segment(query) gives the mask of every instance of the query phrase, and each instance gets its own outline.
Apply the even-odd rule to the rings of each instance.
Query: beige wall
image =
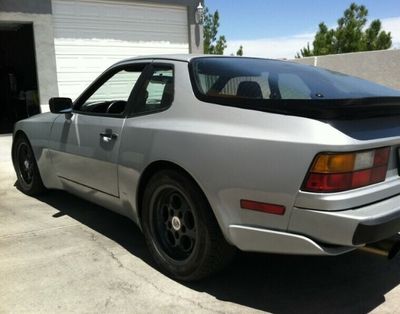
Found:
[[[293,61],[305,64],[312,65],[336,71],[370,80],[390,87],[400,89],[400,50],[382,50],[380,51],[375,51],[352,53],[303,58],[292,60]]]

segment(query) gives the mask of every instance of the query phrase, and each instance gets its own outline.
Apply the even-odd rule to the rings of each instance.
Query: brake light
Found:
[[[322,153],[317,155],[305,180],[302,190],[312,192],[336,192],[353,189],[384,181],[386,177],[390,147],[379,148],[379,149],[350,153]]]

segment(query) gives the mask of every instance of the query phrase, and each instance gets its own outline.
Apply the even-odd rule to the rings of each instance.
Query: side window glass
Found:
[[[139,67],[135,67],[131,69],[124,69],[114,74],[95,91],[85,102],[75,109],[82,112],[106,114],[115,115],[122,114],[125,110],[128,100],[133,88],[141,75],[144,66]]]
[[[169,107],[173,101],[174,91],[174,75],[172,66],[156,65],[153,68],[149,78],[146,81],[143,87],[139,93],[138,100],[134,107],[133,114],[152,112],[161,110]]]

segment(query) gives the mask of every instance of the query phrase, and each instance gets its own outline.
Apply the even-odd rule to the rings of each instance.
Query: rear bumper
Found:
[[[356,245],[375,242],[385,239],[394,235],[400,231],[400,214],[398,213],[392,217],[391,216],[385,217],[385,221],[378,222],[374,220],[368,221],[363,222],[358,225],[354,233],[353,238],[353,244]]]
[[[291,233],[240,225],[229,225],[229,234],[232,244],[244,251],[262,252],[269,253],[288,254],[311,255],[324,255],[331,256],[338,255],[349,252],[355,249],[355,247],[335,246],[325,246],[305,236]]]
[[[400,195],[398,195],[379,202],[354,209],[339,211],[321,211],[298,208],[293,208],[292,215],[289,223],[288,230],[293,233],[305,235],[319,242],[337,245],[352,246],[357,246],[382,240],[391,237],[400,231]]]
[[[338,255],[348,252],[366,244],[389,238],[400,232],[400,195],[394,197],[372,204],[355,209],[339,211],[321,211],[297,208],[293,208],[289,226],[287,231],[278,231],[243,225],[229,225],[229,234],[231,242],[243,251],[251,251],[287,254],[322,255]]]

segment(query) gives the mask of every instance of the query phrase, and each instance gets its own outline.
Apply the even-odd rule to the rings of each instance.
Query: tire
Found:
[[[206,277],[219,270],[232,260],[236,250],[226,242],[206,198],[198,186],[186,174],[172,170],[164,170],[155,174],[150,180],[144,192],[142,207],[142,225],[145,238],[151,254],[156,263],[162,271],[171,277],[184,281],[194,281]]]
[[[12,154],[14,167],[17,177],[17,187],[23,192],[28,195],[32,196],[40,194],[46,190],[43,184],[38,168],[31,146],[28,140],[25,136],[18,136],[14,141]]]

